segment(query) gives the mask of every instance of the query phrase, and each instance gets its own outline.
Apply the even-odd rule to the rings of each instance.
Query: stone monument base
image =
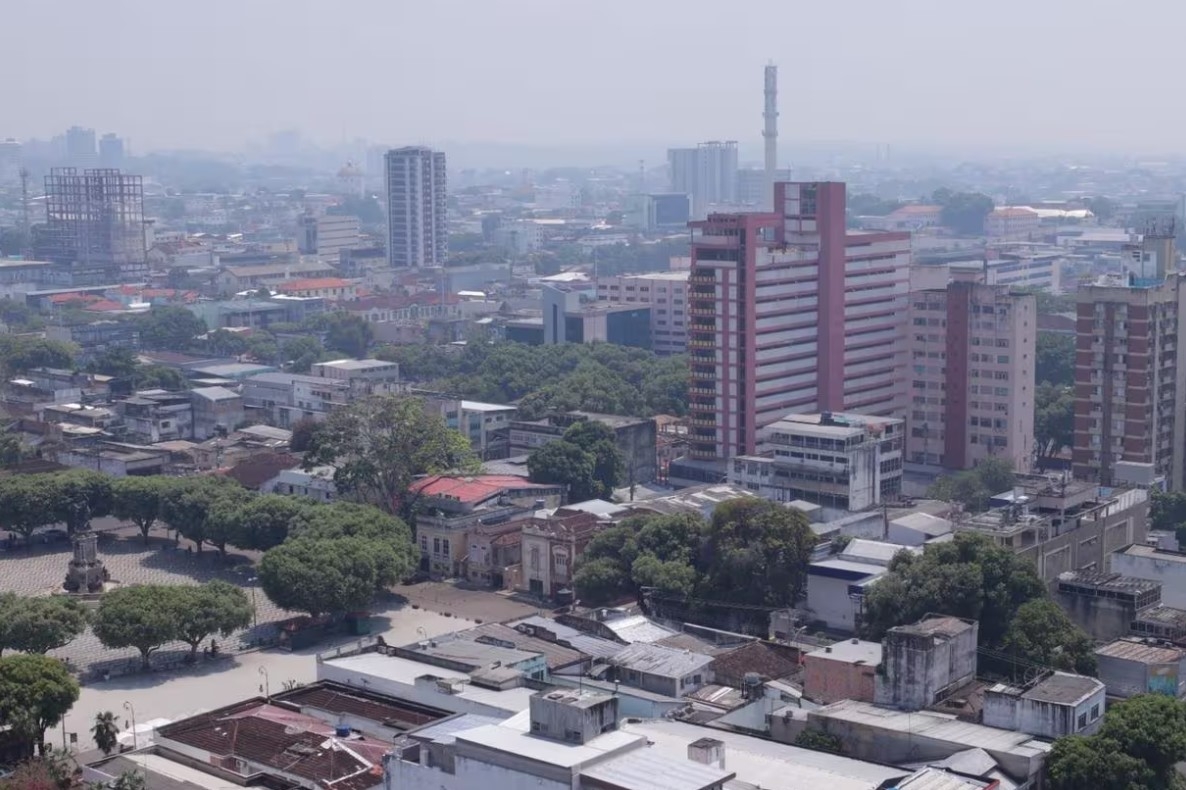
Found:
[[[73,593],[99,593],[103,591],[105,583],[109,580],[109,574],[103,563],[97,556],[97,535],[90,531],[76,534],[74,541],[74,554],[69,563],[67,575],[63,586],[66,591]]]

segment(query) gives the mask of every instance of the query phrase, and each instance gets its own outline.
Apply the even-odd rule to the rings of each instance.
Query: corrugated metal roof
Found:
[[[679,632],[664,627],[650,620],[642,615],[634,615],[605,621],[602,623],[620,638],[629,643],[652,643],[675,635]]]
[[[677,760],[666,757],[652,749],[644,748],[629,753],[621,757],[605,761],[581,772],[582,777],[602,782],[610,786],[627,790],[698,790],[724,781],[734,776],[732,772],[688,760]]]
[[[1098,648],[1094,651],[1097,655],[1149,664],[1174,663],[1180,660],[1183,654],[1181,650],[1173,647],[1159,646],[1132,640],[1118,640]]]
[[[626,646],[611,659],[614,664],[633,670],[662,677],[680,678],[705,667],[713,661],[712,657],[697,653],[649,644],[640,643]]]

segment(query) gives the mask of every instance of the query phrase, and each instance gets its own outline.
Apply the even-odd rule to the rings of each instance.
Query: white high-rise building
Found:
[[[732,208],[738,203],[738,150],[736,141],[712,141],[699,144],[696,148],[669,149],[668,158],[671,175],[671,191],[691,195],[693,218],[704,219],[711,207],[718,206]]]
[[[388,151],[385,157],[386,190],[388,221],[388,260],[393,267],[411,267],[443,265],[447,257],[448,243],[446,218],[447,206],[446,158],[444,153],[424,147],[405,147]]]

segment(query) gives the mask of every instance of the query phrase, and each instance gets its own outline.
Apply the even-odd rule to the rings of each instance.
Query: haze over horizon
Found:
[[[14,77],[0,83],[1,136],[49,138],[76,124],[129,137],[139,151],[164,148],[237,150],[280,129],[295,129],[321,145],[335,146],[360,138],[387,144],[474,142],[562,148],[622,144],[662,148],[711,139],[738,139],[744,160],[760,158],[762,66],[771,60],[780,66],[780,145],[823,140],[961,149],[1179,153],[1185,109],[1169,95],[1165,79],[1181,61],[1174,33],[1186,26],[1186,6],[1159,1],[1140,4],[1151,11],[1121,13],[1101,0],[1003,1],[975,9],[941,0],[906,0],[892,5],[873,0],[807,5],[765,0],[726,4],[697,0],[605,0],[593,7],[534,0],[401,2],[357,0],[337,6],[303,0],[177,0],[169,5],[139,0],[59,4],[35,0],[7,0],[4,16],[9,32],[0,67]]]

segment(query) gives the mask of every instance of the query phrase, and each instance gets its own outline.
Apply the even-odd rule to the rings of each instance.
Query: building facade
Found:
[[[448,257],[446,157],[444,153],[423,147],[405,147],[389,151],[385,157],[386,188],[388,221],[388,258],[392,267],[442,266]]]
[[[347,215],[327,215],[320,216],[304,215],[298,219],[298,246],[302,254],[315,255],[327,265],[336,266],[340,262],[342,250],[357,247],[360,242],[360,221],[358,217]]]
[[[944,288],[912,293],[909,310],[910,398],[907,456],[909,463],[965,470],[990,457],[1007,459],[1017,471],[1029,470],[1033,453],[1033,407],[1037,325],[1036,296],[1001,286],[984,285],[980,276],[959,274]]]
[[[904,344],[909,284],[910,236],[905,233],[852,233],[845,226],[845,184],[833,182],[775,184],[776,214],[716,214],[692,225],[702,233],[693,243],[688,306],[688,351],[691,370],[689,452],[691,459],[719,461],[755,452],[758,430],[790,412],[850,411],[879,416],[900,415],[904,408],[906,351]]]
[[[860,511],[897,498],[901,494],[903,431],[903,420],[887,418],[866,418],[858,415],[825,413],[821,414],[791,414],[760,430],[756,455],[735,456],[729,465],[729,483],[757,493],[764,498],[782,502],[804,500],[834,509]]]
[[[709,141],[692,148],[668,149],[668,160],[671,176],[671,192],[687,194],[691,197],[692,217],[703,220],[712,206],[735,206],[738,202],[737,182],[738,178],[738,151],[736,141]]]
[[[688,271],[676,271],[606,277],[598,278],[596,297],[598,302],[623,305],[650,306],[650,333],[652,350],[660,354],[681,354],[686,352],[688,315],[687,310]]]

